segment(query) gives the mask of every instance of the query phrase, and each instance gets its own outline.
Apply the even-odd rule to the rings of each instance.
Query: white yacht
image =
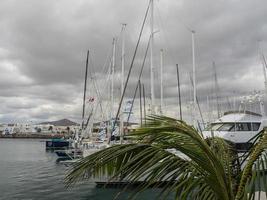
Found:
[[[267,121],[263,118],[261,114],[256,113],[248,111],[242,112],[234,111],[230,111],[225,113],[221,118],[212,123],[203,131],[203,135],[205,138],[210,137],[216,136],[221,137],[227,140],[235,143],[238,150],[243,151],[247,150],[251,145],[254,140],[254,136],[255,136],[261,131],[262,131]]]

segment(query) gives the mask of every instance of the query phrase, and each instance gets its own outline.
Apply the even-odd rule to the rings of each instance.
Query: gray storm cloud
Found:
[[[118,47],[116,72],[120,71],[120,37],[121,23],[127,23],[126,34],[126,71],[128,70],[148,1],[141,0],[133,1],[117,0],[91,1],[81,0],[77,1],[69,0],[49,1],[33,0],[2,0],[0,4],[0,118],[0,122],[36,120],[35,121],[65,118],[69,118],[79,121],[81,113],[82,96],[86,50],[90,49],[90,67],[96,74],[104,98],[107,99],[107,86],[101,85],[100,80],[105,80],[107,75],[103,73],[103,67],[111,54],[112,37],[118,37]],[[217,73],[221,96],[244,95],[256,90],[263,90],[263,78],[261,62],[258,53],[258,40],[266,56],[267,48],[267,26],[266,22],[267,12],[267,2],[263,0],[228,0],[220,1],[206,0],[202,1],[184,0],[176,1],[166,0],[155,1],[155,29],[159,31],[155,36],[155,65],[159,68],[159,50],[164,49],[164,90],[166,109],[175,110],[177,103],[176,73],[175,64],[179,63],[181,74],[182,99],[185,107],[190,99],[191,84],[188,77],[192,67],[191,56],[191,36],[188,28],[196,30],[196,57],[198,92],[199,98],[204,106],[206,97],[211,94],[214,81],[212,66],[212,61],[216,63]],[[127,91],[127,96],[131,97],[135,86],[149,35],[149,22],[148,20],[137,57]],[[146,63],[142,80],[145,85],[148,97],[150,88],[149,73],[149,58]],[[116,99],[118,99],[120,81],[116,79]],[[159,97],[159,84],[156,83],[156,97]],[[156,81],[160,73],[156,72]]]

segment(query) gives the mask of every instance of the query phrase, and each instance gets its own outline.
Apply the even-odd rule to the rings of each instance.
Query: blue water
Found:
[[[54,153],[45,151],[45,141],[26,139],[0,139],[0,199],[7,200],[65,200],[69,199],[82,200],[106,200],[113,199],[120,190],[121,189],[112,189],[96,188],[94,181],[88,181],[80,184],[70,189],[66,188],[63,183],[64,177],[68,168],[65,166],[56,162],[57,157]],[[139,200],[155,199],[157,192],[149,190],[138,196]],[[129,191],[121,195],[118,199],[125,199],[129,195]]]

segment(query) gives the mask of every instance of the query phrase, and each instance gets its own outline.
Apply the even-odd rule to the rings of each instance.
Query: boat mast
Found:
[[[85,110],[85,106],[86,94],[87,82],[88,66],[89,54],[89,50],[87,51],[86,66],[85,77],[84,86],[84,90],[83,103],[82,118],[82,131],[84,127],[84,122]]]
[[[142,113],[142,93],[141,80],[139,79],[138,83],[139,91],[139,95],[140,109],[140,124],[142,127],[142,120],[143,122]]]
[[[219,100],[218,89],[219,91],[218,82],[216,70],[216,66],[214,60],[212,64],[213,64],[214,75],[215,87],[216,102],[217,110],[217,117],[220,118],[220,109]]]
[[[195,116],[197,113],[197,109],[198,109],[200,116],[202,124],[205,124],[204,120],[200,106],[197,96],[196,94],[196,108],[195,106],[196,110],[192,112],[194,112],[193,115],[195,112]],[[190,79],[192,87],[193,87],[193,81],[191,76],[190,75]],[[197,119],[196,122],[196,126],[197,124],[196,128],[199,124],[197,123]]]
[[[148,15],[150,5],[150,1],[149,4],[146,10],[145,16],[142,24],[140,32],[138,38],[137,44],[136,44],[132,60],[131,61],[130,67],[128,72],[124,87],[123,92],[123,94],[119,102],[119,105],[117,110],[116,117],[115,116],[116,121],[114,122],[116,122],[119,116],[120,110],[122,105],[123,99],[125,95],[126,90],[131,73],[133,66],[134,62],[137,52],[143,31],[146,20]],[[109,144],[110,142],[110,138],[108,142]]]
[[[145,95],[145,89],[144,84],[142,84],[143,90],[143,100],[144,114],[144,122],[146,125],[146,108]]]
[[[160,114],[163,114],[163,49],[161,49],[160,52],[160,93],[161,91],[160,96]]]
[[[151,113],[154,114],[155,112],[155,102],[154,85],[154,72],[153,57],[154,38],[154,0],[151,0],[150,11],[151,16],[150,21],[151,36],[150,47],[150,73],[151,83],[150,81],[151,87]]]
[[[194,111],[193,116],[193,123],[194,127],[197,127],[197,120],[196,113],[197,115],[196,108],[196,100],[197,102],[196,97],[196,77],[195,60],[195,31],[193,30],[191,30],[192,42],[192,57],[193,73],[193,113]]]
[[[266,69],[267,65],[266,64],[266,60],[264,55],[263,53],[262,53],[261,57],[262,55],[263,65],[264,78],[265,84],[267,82]]]
[[[264,115],[266,118],[267,112],[267,80],[266,71],[267,65],[265,57],[262,51],[261,53],[263,65],[264,81],[265,88],[263,89],[265,89],[264,96]]]
[[[122,24],[122,42],[121,59],[121,98],[123,98],[124,81],[124,73],[125,57],[125,32],[126,24]],[[124,110],[120,109],[120,143],[124,142],[123,141],[124,129],[124,120],[123,111]]]
[[[178,64],[176,64],[177,76],[177,82],[178,90],[178,94],[179,108],[180,120],[182,120],[182,112],[181,103],[181,99],[180,84],[179,69]]]
[[[236,107],[236,96],[235,91],[232,92],[234,93],[233,100],[233,109],[234,111],[237,110]]]
[[[210,103],[209,96],[207,96],[207,108],[208,116],[207,114],[208,120],[208,124],[211,123],[211,115],[210,111],[211,111],[210,107]]]
[[[260,103],[260,107],[262,116],[265,116],[266,118],[267,112],[267,78],[266,71],[267,65],[266,60],[260,45],[260,41],[258,41],[258,46],[260,59],[262,62],[263,71],[264,79],[264,89],[263,102]]]
[[[111,117],[115,117],[113,116],[114,114],[114,83],[115,67],[115,62],[116,46],[116,40],[117,39],[113,38],[113,44],[112,42],[113,47],[112,56],[112,69],[111,74],[112,72],[111,90]]]

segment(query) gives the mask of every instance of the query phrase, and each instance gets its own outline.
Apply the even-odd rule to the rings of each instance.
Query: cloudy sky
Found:
[[[126,71],[128,71],[148,1],[143,0],[51,0],[1,0],[0,6],[0,122],[31,121],[42,121],[69,118],[79,122],[81,118],[84,74],[85,68],[86,50],[90,50],[90,72],[97,79],[99,91],[106,100],[107,74],[105,70],[109,63],[111,53],[113,36],[117,38],[116,73],[120,71],[121,23],[127,23],[126,30]],[[175,63],[179,64],[180,70],[183,106],[186,110],[192,92],[189,77],[192,68],[191,35],[188,28],[196,31],[195,39],[196,45],[197,91],[204,111],[208,95],[212,100],[214,84],[212,62],[216,62],[216,67],[220,92],[220,96],[237,97],[250,94],[255,90],[263,90],[263,80],[262,65],[259,56],[259,42],[264,54],[267,55],[267,2],[263,0],[201,0],[155,0],[155,30],[160,31],[155,34],[154,60],[157,69],[159,65],[160,49],[164,50],[164,80],[165,112],[172,114],[177,113],[177,92]],[[147,21],[127,92],[128,98],[132,95],[149,34],[149,20]],[[145,85],[148,98],[149,96],[149,60],[147,60],[142,81]],[[118,94],[119,80],[116,78],[115,99],[118,100]],[[159,85],[156,83],[156,97],[159,97]],[[156,81],[160,74],[156,71]],[[90,85],[88,91],[90,97]]]

